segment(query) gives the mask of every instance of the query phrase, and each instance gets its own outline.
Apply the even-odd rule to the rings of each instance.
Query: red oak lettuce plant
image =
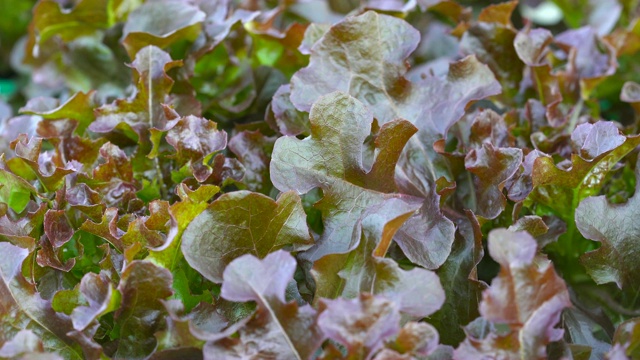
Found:
[[[468,1],[434,0],[234,0],[25,0],[21,6],[0,0],[0,173],[0,358],[23,359],[428,359],[640,359],[640,211],[638,147],[640,143],[640,16],[638,0]]]

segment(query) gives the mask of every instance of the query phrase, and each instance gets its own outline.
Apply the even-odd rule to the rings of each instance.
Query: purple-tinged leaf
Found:
[[[342,296],[349,298],[354,298],[362,291],[373,292],[374,282],[377,276],[376,265],[379,259],[373,256],[375,251],[378,257],[385,255],[394,235],[403,224],[417,209],[417,204],[412,205],[397,199],[392,198],[383,201],[380,205],[373,205],[366,209],[355,225],[348,253],[334,254],[327,255],[315,261],[311,271],[315,284],[315,302],[322,298],[334,298]]]
[[[450,254],[451,248],[454,238],[455,227],[453,223],[440,212],[439,205],[439,196],[434,193],[429,198],[425,199],[422,205],[417,211],[415,215],[407,220],[394,236],[394,240],[409,260],[427,269],[435,269],[441,266]]]
[[[569,306],[568,293],[564,284],[548,261],[533,261],[537,250],[537,243],[532,236],[524,232],[512,232],[502,229],[492,230],[489,236],[489,251],[492,258],[501,265],[501,271],[497,278],[493,280],[491,287],[483,295],[483,301],[480,307],[480,311],[483,317],[490,321],[518,325],[525,325],[532,320],[532,316],[549,316],[549,314],[540,314],[534,313],[541,307],[549,304]],[[555,315],[559,315],[562,308],[555,308]],[[516,297],[504,296],[512,293]],[[535,298],[531,298],[530,294],[536,294]]]
[[[366,9],[378,10],[382,12],[399,12],[406,13],[414,10],[417,5],[416,1],[412,1],[406,2],[403,0],[368,0],[363,4]]]
[[[479,309],[483,320],[498,324],[509,324],[509,331],[505,333],[498,333],[494,330],[484,338],[479,338],[468,332],[467,339],[456,351],[456,358],[469,359],[475,356],[497,356],[522,357],[530,359],[541,359],[546,357],[546,345],[562,338],[563,330],[555,327],[559,321],[562,310],[571,305],[567,288],[563,280],[557,275],[551,262],[543,259],[536,259],[537,245],[535,239],[525,232],[512,232],[505,229],[495,229],[490,232],[488,243],[490,255],[501,267],[499,275],[492,282],[491,287],[483,292],[483,298]]]
[[[349,300],[344,299],[328,300],[322,300],[323,310],[318,318],[318,325],[327,337],[345,346],[349,357],[369,359],[382,347],[385,341],[395,336],[400,330],[400,314],[397,304],[383,297],[363,293],[358,298]]]
[[[540,28],[541,29],[535,29],[519,31],[514,40],[514,48],[519,58],[527,65],[532,67],[544,65],[544,58],[546,54],[547,46],[553,41],[553,35],[549,30]]]
[[[2,140],[0,142],[0,154],[4,154],[5,158],[9,159],[13,157],[15,152],[11,151],[10,143],[21,134],[24,134],[28,137],[36,136],[38,125],[43,119],[39,116],[28,116],[18,116],[6,119],[2,119],[0,122],[0,136]]]
[[[57,101],[46,107],[38,106],[32,102],[34,100],[29,101],[25,106],[20,109],[21,113],[40,116],[44,119],[53,120],[62,120],[67,119],[72,120],[77,123],[75,130],[78,134],[83,134],[85,130],[95,118],[94,113],[94,109],[97,105],[94,90],[86,93],[79,92],[70,97],[67,101],[59,105]]]
[[[515,202],[519,202],[525,199],[530,194],[533,189],[533,184],[532,175],[535,162],[538,157],[550,157],[546,154],[537,150],[533,150],[525,156],[518,172],[508,180],[506,185],[508,198]]]
[[[221,289],[221,296],[228,300],[239,302],[256,301],[262,306],[269,306],[269,302],[285,302],[284,296],[287,285],[292,278],[296,267],[296,261],[290,254],[284,251],[278,251],[268,255],[262,260],[250,255],[245,255],[234,260],[224,271],[224,282]]]
[[[429,193],[427,184],[432,183],[443,176],[450,178],[450,165],[441,154],[436,153],[434,148],[437,142],[445,137],[450,127],[456,123],[464,114],[467,106],[470,102],[478,100],[500,93],[500,86],[490,69],[479,61],[475,56],[469,56],[451,64],[445,79],[429,75],[414,86],[417,94],[410,102],[414,107],[407,108],[410,112],[405,118],[412,122],[419,130],[418,134],[409,141],[400,159],[396,178],[403,191],[413,188],[425,194]]]
[[[350,17],[331,28],[311,49],[310,65],[296,73],[291,80],[291,100],[297,109],[308,112],[319,97],[338,90],[349,93],[370,107],[382,124],[398,118],[406,118],[398,114],[389,113],[394,109],[395,97],[405,95],[407,82],[402,76],[407,71],[404,61],[416,47],[419,41],[419,33],[403,20],[385,15],[379,15],[371,11],[356,17]]]
[[[440,309],[445,300],[445,294],[440,280],[437,275],[433,272],[423,269],[417,267],[407,271],[400,268],[398,264],[391,259],[382,258],[376,261],[376,278],[373,291],[376,294],[380,294],[396,302],[401,312],[419,319],[430,315]]]
[[[306,28],[303,39],[298,49],[302,54],[307,55],[311,54],[311,49],[315,43],[319,41],[327,32],[331,28],[331,24],[312,23]],[[285,85],[279,89],[277,93],[281,90],[285,91],[286,93],[290,93],[289,85]],[[287,100],[289,97],[287,94]]]
[[[224,149],[227,143],[227,137],[226,132],[218,130],[215,122],[193,116],[188,116],[183,118],[170,130],[167,133],[166,139],[168,143],[176,149],[178,158],[182,159],[199,160],[217,151]]]
[[[37,135],[47,140],[50,144],[54,146],[57,156],[63,159],[65,163],[75,170],[90,173],[93,168],[94,163],[98,157],[102,145],[108,141],[104,138],[92,139],[88,137],[83,137],[73,134],[74,129],[76,129],[76,123],[71,120],[44,120],[38,123]]]
[[[640,283],[640,265],[637,260],[640,255],[640,248],[636,239],[640,233],[640,229],[634,220],[640,213],[640,195],[635,195],[623,204],[610,204],[604,196],[590,197],[581,201],[575,212],[575,221],[578,229],[584,237],[601,243],[598,249],[582,255],[581,260],[590,276],[599,284],[614,282],[621,288],[629,288],[636,292]],[[640,177],[637,173],[636,178]]]
[[[593,27],[587,26],[573,30],[568,30],[560,34],[555,37],[555,42],[564,48],[568,55],[569,63],[567,70],[562,76],[565,77],[566,86],[570,84],[579,85],[580,95],[584,98],[589,97],[596,85],[606,77],[615,73],[618,65],[616,58],[615,49],[608,42],[604,41],[600,38]]]
[[[11,340],[4,343],[4,344],[0,349],[0,357],[5,358],[18,359],[57,360],[62,360],[63,358],[53,353],[44,353],[44,346],[42,341],[32,330],[21,330]]]
[[[581,156],[585,160],[589,161],[594,159],[602,154],[611,151],[625,143],[626,137],[620,134],[618,127],[612,122],[608,121],[600,121],[594,124],[587,123],[577,126],[571,135],[572,144],[574,147],[574,152]]]
[[[419,358],[421,356],[429,355],[435,351],[439,345],[439,335],[436,329],[429,324],[422,322],[408,322],[399,331],[395,340],[392,344],[388,344],[386,349],[376,355],[375,360],[413,359],[412,355]]]
[[[623,85],[620,95],[620,100],[631,104],[637,114],[640,114],[640,84],[635,82],[629,81]]]
[[[310,132],[310,127],[308,114],[295,108],[290,99],[291,94],[290,85],[287,84],[280,87],[273,96],[270,106],[270,111],[265,119],[270,126],[284,135],[293,136],[304,134],[308,135]]]
[[[598,334],[596,334],[601,325],[593,319],[593,315],[575,308],[564,310],[562,317],[563,325],[567,333],[567,338],[571,339],[571,346],[580,346],[589,347],[590,355],[596,358],[605,358],[605,354],[611,350],[611,344],[603,339],[598,339]]]
[[[97,133],[108,133],[116,129],[132,132],[131,138],[141,138],[146,141],[148,136],[142,136],[150,129],[165,131],[171,128],[178,120],[168,120],[162,105],[166,101],[166,97],[175,82],[165,73],[171,69],[182,65],[182,61],[173,61],[170,56],[159,48],[151,45],[141,49],[137,54],[131,66],[135,70],[136,78],[137,92],[133,98],[116,100],[114,103],[101,106],[95,110],[96,119],[87,129]]]
[[[325,96],[315,103],[310,115],[311,125],[311,136],[301,140],[291,137],[281,137],[276,141],[270,167],[271,179],[275,187],[282,191],[294,190],[301,194],[306,193],[317,186],[323,189],[325,197],[315,206],[323,212],[324,232],[315,246],[306,254],[311,260],[315,260],[327,254],[347,252],[351,247],[353,228],[361,214],[368,206],[381,203],[385,199],[395,197],[403,198],[409,203],[417,201],[415,198],[386,195],[375,190],[390,186],[390,173],[387,169],[393,168],[398,150],[415,130],[411,128],[410,124],[402,125],[403,121],[390,123],[381,129],[378,137],[391,139],[388,143],[378,145],[382,147],[372,165],[366,165],[364,158],[366,154],[364,143],[370,132],[369,128],[373,120],[371,114],[363,104],[347,94],[336,92]]]
[[[244,166],[245,170],[245,175],[241,182],[247,185],[249,190],[259,192],[267,195],[272,188],[269,173],[269,165],[274,144],[276,139],[273,137],[267,137],[258,131],[254,132],[244,131],[232,137],[228,144],[229,148],[238,158]]]
[[[571,47],[576,51],[575,60],[575,70],[580,78],[592,78],[611,74],[615,71],[617,64],[614,51],[605,43],[603,47],[600,40],[592,27],[584,27],[576,30],[568,30],[556,36],[555,41],[560,44]]]
[[[39,240],[40,249],[38,249],[36,257],[36,261],[40,266],[45,267],[50,267],[61,271],[66,272],[70,271],[74,266],[77,259],[71,258],[63,262],[61,259],[62,257],[62,251],[55,249],[50,241],[45,235]]]
[[[437,273],[446,295],[445,301],[440,310],[431,316],[430,321],[437,329],[443,342],[450,345],[458,345],[465,337],[462,327],[479,316],[478,308],[482,291],[488,286],[483,282],[478,280],[477,267],[484,255],[484,249],[482,243],[482,233],[478,220],[471,211],[466,211],[464,216],[454,218],[457,229],[451,253],[442,266],[438,269]]]
[[[364,141],[370,133],[370,127],[373,120],[371,112],[359,101],[345,93],[335,92],[323,97],[315,103],[310,115],[311,127],[311,135],[303,140],[288,136],[279,138],[276,142],[271,163],[271,180],[280,191],[296,190],[300,194],[304,194],[317,187],[322,187],[326,190],[330,185],[329,180],[333,178],[341,178],[354,183],[364,182],[366,171],[363,161]]]
[[[492,110],[489,109],[480,111],[474,119],[470,129],[469,140],[469,146],[472,148],[481,148],[484,143],[492,144],[495,147],[502,148],[513,147],[514,143],[514,139],[506,122],[504,116],[501,116]]]
[[[316,311],[308,305],[300,308],[293,302],[282,307],[282,317],[275,322],[270,312],[262,309],[238,325],[237,336],[220,338],[207,342],[203,349],[205,360],[257,358],[267,358],[277,360],[302,359],[310,359],[324,339],[315,325],[317,316]]]
[[[285,303],[285,291],[288,284],[292,279],[296,266],[296,261],[289,253],[280,250],[266,256],[261,260],[249,254],[241,256],[230,263],[224,271],[221,297],[233,301],[257,301],[260,310],[240,331],[239,340],[225,339],[207,344],[204,352],[217,351],[219,355],[237,353],[243,347],[238,344],[245,344],[254,339],[257,334],[262,334],[261,338],[254,340],[258,346],[257,352],[265,356],[273,356],[277,359],[310,359],[325,338],[316,324],[316,311],[309,306],[299,307],[296,302]],[[271,340],[271,345],[264,343]]]
[[[80,230],[83,230],[100,237],[106,240],[110,243],[120,252],[124,252],[124,246],[121,240],[122,235],[124,235],[124,231],[118,228],[117,224],[118,218],[118,210],[115,208],[107,208],[104,212],[100,223],[92,222],[94,221],[88,219],[81,225]]]
[[[98,263],[100,270],[105,272],[109,278],[111,278],[114,282],[119,282],[124,268],[124,257],[121,253],[115,252],[112,248],[107,242],[99,246],[99,248],[103,253],[103,257]]]
[[[167,327],[155,334],[158,339],[158,347],[153,355],[157,357],[163,354],[169,355],[172,352],[182,350],[191,349],[200,351],[200,358],[202,358],[202,353],[201,348],[204,344],[204,341],[195,336],[191,329],[192,327],[191,322],[199,315],[197,308],[191,314],[183,315],[184,307],[180,300],[161,300],[170,315],[166,317]],[[208,320],[214,323],[222,330],[227,324],[226,320],[219,314],[215,310],[210,304],[202,302],[200,308],[208,308],[207,314]]]
[[[503,194],[502,191],[506,183],[516,172],[519,168],[522,162],[522,150],[517,148],[497,148],[490,144],[484,143],[481,148],[471,150],[465,158],[465,166],[467,170],[475,175],[474,180],[476,189],[477,205],[477,214],[485,218],[492,219],[498,216],[502,211],[506,203],[506,198]]]
[[[348,18],[332,27],[312,48],[309,66],[296,73],[291,80],[291,100],[298,110],[310,111],[312,105],[322,96],[338,90],[349,93],[369,107],[381,125],[398,118],[406,119],[418,127],[431,142],[426,141],[424,145],[430,147],[438,137],[444,135],[449,127],[463,115],[465,103],[499,93],[500,87],[487,67],[481,64],[472,56],[451,65],[447,79],[430,77],[419,83],[412,83],[403,77],[406,71],[405,60],[416,47],[419,40],[419,33],[403,20],[385,15],[379,15],[371,11],[362,15]]]
[[[131,182],[133,179],[133,170],[129,159],[122,149],[115,145],[110,143],[105,143],[100,149],[100,155],[105,161],[93,170],[93,179],[102,182],[107,182],[117,180]]]
[[[201,10],[205,12],[206,17],[203,23],[203,27],[202,31],[205,38],[204,44],[197,43],[201,46],[195,51],[194,55],[197,59],[209,52],[227,38],[233,28],[239,23],[243,25],[252,22],[260,15],[260,11],[248,11],[244,9],[237,9],[233,12],[229,11],[229,2],[227,0],[213,2],[209,1],[204,1],[199,4]]]
[[[553,216],[545,216],[544,218],[534,215],[528,215],[520,218],[509,227],[508,230],[513,232],[526,231],[535,238],[538,243],[538,248],[541,249],[548,244],[557,241],[559,236],[566,232],[566,225],[560,218]]]
[[[36,243],[42,235],[42,227],[44,220],[44,216],[47,209],[46,204],[42,204],[33,211],[27,210],[25,214],[15,221],[14,221],[6,214],[0,217],[0,239],[11,242],[13,244],[31,251],[35,248]],[[2,176],[0,171],[0,178]]]
[[[163,316],[165,309],[160,300],[165,299],[172,294],[171,286],[172,277],[168,270],[159,267],[147,261],[133,261],[124,269],[118,289],[121,295],[121,303],[114,315],[114,322],[120,334],[113,356],[118,358],[137,359],[145,359],[154,351],[157,345],[157,340],[154,335],[163,325]]]
[[[16,172],[17,168],[25,167],[29,168],[38,179],[43,186],[45,191],[52,192],[64,185],[65,176],[74,172],[67,163],[64,168],[50,152],[41,152],[42,143],[42,139],[34,137],[29,140],[25,135],[21,135],[11,144],[14,146],[17,157],[7,161],[7,166]],[[24,176],[25,174],[19,174]]]
[[[517,5],[517,1],[510,1],[491,5],[483,9],[479,15],[478,22],[471,24],[461,38],[460,45],[461,52],[465,55],[475,55],[483,63],[488,65],[502,85],[505,95],[511,97],[517,90],[522,77],[523,63],[519,61],[514,45],[516,34],[510,19],[513,12]]]
[[[45,213],[44,220],[44,231],[48,239],[55,248],[58,248],[70,240],[74,233],[74,231],[66,215],[64,210],[50,210]]]
[[[407,271],[401,269],[395,261],[384,257],[396,232],[418,208],[418,204],[408,204],[399,199],[392,198],[385,200],[381,205],[372,206],[365,211],[354,229],[350,253],[328,255],[315,262],[311,272],[316,284],[316,301],[323,297],[330,298],[343,297],[354,298],[363,292],[381,294],[397,303],[401,312],[419,319],[427,316],[439,309],[444,300],[444,292],[436,275],[428,270],[417,268]]]
[[[177,158],[182,162],[190,161],[190,166],[194,175],[198,181],[203,182],[210,176],[213,170],[209,169],[207,165],[203,164],[204,158],[216,152],[224,149],[227,145],[227,133],[217,129],[217,124],[206,119],[193,116],[188,116],[179,120],[176,125],[167,132],[166,141],[177,150]]]
[[[87,328],[90,324],[101,316],[117,309],[120,304],[120,293],[114,289],[113,285],[105,272],[99,274],[91,273],[87,273],[82,279],[79,286],[79,292],[87,302],[89,306],[79,306],[74,309],[71,316],[75,330],[82,331]]]
[[[396,178],[403,191],[410,187],[420,189],[425,194],[430,194],[423,184],[432,182],[449,171],[433,149],[434,142],[442,138],[448,130],[464,113],[467,103],[499,93],[500,86],[489,69],[472,56],[451,65],[446,80],[431,75],[416,83],[409,82],[404,76],[406,69],[405,59],[415,48],[419,39],[418,33],[405,22],[399,19],[369,12],[362,15],[348,18],[332,27],[312,48],[309,66],[294,75],[291,82],[291,100],[298,110],[309,111],[315,102],[314,109],[318,109],[320,104],[328,107],[328,94],[336,90],[348,92],[370,109],[381,126],[400,118],[413,123],[420,130],[408,143],[400,158]],[[323,234],[319,242],[319,249],[313,249],[309,259],[314,260],[328,253],[345,252],[345,246],[337,243],[333,250],[321,249],[328,235]],[[286,138],[277,141],[272,163],[272,180],[277,188],[282,189],[278,178],[278,145],[290,140]],[[349,157],[359,153],[349,148],[361,143],[363,124],[349,136],[359,135],[358,141],[349,139],[345,147]],[[411,242],[419,244],[432,241],[425,232],[414,232],[411,236]],[[432,222],[443,228],[447,227],[446,222],[434,220],[428,217],[426,228],[433,228]],[[303,194],[314,186],[286,185],[286,189],[294,188]],[[312,139],[315,128],[320,122],[314,119],[315,113],[311,110]],[[453,236],[433,242],[450,244]],[[350,233],[335,235],[337,239],[349,239]],[[346,178],[357,177],[356,173],[366,169],[354,169],[355,174],[347,174]],[[333,227],[325,223],[325,233],[329,228],[333,237]],[[432,269],[433,264],[419,263]],[[436,262],[435,268],[443,262],[442,258]],[[288,181],[302,178],[290,176]],[[444,245],[444,258],[448,254]]]
[[[0,344],[4,344],[9,341],[22,329],[30,330],[43,341],[44,351],[54,351],[61,356],[71,359],[83,359],[81,352],[73,345],[73,341],[66,334],[73,329],[70,318],[64,314],[56,313],[52,308],[50,302],[41,298],[34,285],[26,280],[21,272],[22,264],[29,254],[28,250],[20,248],[5,242],[0,242],[0,252],[3,256],[0,265],[0,321]]]
[[[101,196],[101,203],[109,207],[125,206],[126,202],[134,196],[137,190],[133,176],[133,168],[132,161],[121,148],[111,143],[105,143],[100,149],[100,163],[92,171],[92,178],[80,173],[76,182],[85,183],[93,190],[98,192]]]
[[[166,48],[177,41],[186,39],[192,41],[200,34],[202,23],[205,19],[205,13],[193,5],[177,0],[162,0],[143,4],[130,13],[123,29],[123,43],[131,59],[137,54],[139,50],[148,45],[153,45],[162,48]]]
[[[608,354],[608,359],[615,360],[621,360],[634,359],[640,356],[640,318],[633,318],[635,319],[628,320],[619,325],[614,335],[613,341],[614,345],[613,349]]]

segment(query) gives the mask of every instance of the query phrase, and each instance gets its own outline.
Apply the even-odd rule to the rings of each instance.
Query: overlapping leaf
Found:
[[[4,344],[15,336],[21,328],[30,330],[42,340],[44,349],[48,351],[54,351],[66,358],[73,359],[83,359],[82,353],[67,334],[73,329],[70,318],[64,314],[56,313],[52,308],[50,302],[42,299],[36,290],[34,285],[28,282],[21,273],[22,262],[28,257],[29,251],[7,243],[0,243],[0,248],[3,255],[3,260],[0,264],[0,275],[3,279],[0,283],[0,300],[2,304],[2,312],[0,316],[1,335],[0,340]]]
[[[316,323],[316,311],[309,306],[300,307],[294,302],[286,303],[284,295],[288,283],[293,277],[296,263],[292,256],[283,251],[277,251],[260,260],[251,255],[245,255],[234,260],[225,270],[221,296],[231,301],[256,301],[259,307],[258,312],[250,322],[241,329],[239,339],[227,339],[207,344],[205,351],[208,358],[239,356],[247,356],[252,353],[258,356],[268,356],[277,359],[310,359],[324,338],[322,332]],[[255,347],[251,350],[245,346],[249,343],[253,343]]]
[[[147,358],[156,348],[157,340],[154,335],[163,325],[163,314],[165,310],[163,304],[159,301],[170,296],[172,292],[171,287],[172,277],[168,270],[159,267],[147,261],[133,261],[124,269],[120,283],[117,289],[121,295],[121,304],[114,314],[115,330],[117,335],[115,350],[112,356],[118,358],[141,359]]]
[[[587,358],[628,359],[637,357],[638,274],[635,224],[639,100],[637,58],[640,48],[640,29],[635,0],[525,0],[496,3],[440,0],[290,1],[172,0],[27,0],[7,7],[0,1],[0,249],[0,358],[228,359],[237,358],[312,359]],[[33,18],[24,40],[17,41],[26,24],[31,5]],[[486,233],[491,258],[483,257]]]
[[[173,61],[169,55],[156,46],[149,45],[138,51],[132,65],[137,75],[137,92],[134,98],[118,100],[112,104],[102,106],[96,110],[96,121],[90,124],[89,130],[99,133],[107,133],[116,129],[133,131],[132,136],[141,137],[151,128],[163,131],[168,130],[177,120],[169,121],[162,106],[174,82],[166,73],[170,69],[181,65],[181,61]]]
[[[397,159],[398,149],[402,147],[415,130],[405,122],[394,122],[382,128],[379,136],[393,136],[396,140],[381,145],[382,147],[374,163],[367,167],[363,159],[366,155],[364,143],[370,132],[372,117],[369,111],[359,101],[344,93],[336,92],[321,98],[314,106],[310,115],[312,130],[311,135],[302,141],[292,137],[282,137],[276,141],[270,167],[271,179],[275,187],[282,191],[293,190],[303,194],[319,186],[325,193],[323,200],[315,206],[323,212],[324,232],[315,245],[307,254],[312,261],[328,254],[345,252],[351,248],[351,235],[355,224],[361,213],[369,206],[380,203],[386,198],[397,197],[374,191],[392,183],[393,173],[387,170]],[[411,202],[417,201],[409,197],[402,197]]]
[[[581,233],[587,238],[601,243],[600,248],[582,255],[581,259],[591,277],[598,283],[615,282],[620,288],[630,288],[636,292],[640,279],[638,275],[639,271],[637,257],[640,251],[640,247],[636,239],[637,235],[640,230],[636,228],[634,219],[640,206],[638,202],[639,196],[634,195],[625,204],[611,205],[604,196],[592,197],[582,200],[575,213],[576,224]]]
[[[635,148],[640,142],[640,136],[628,136],[624,142],[620,143],[620,135],[603,121],[592,125],[586,124],[579,126],[580,130],[576,136],[577,145],[580,149],[584,146],[587,139],[591,139],[586,146],[590,147],[592,155],[588,155],[586,160],[576,153],[571,156],[571,164],[564,168],[559,168],[550,157],[542,156],[535,159],[532,173],[533,191],[529,196],[538,202],[552,209],[567,222],[573,221],[571,214],[581,200],[588,196],[596,194],[603,185],[603,181],[619,160]],[[596,157],[590,158],[596,153]]]
[[[399,19],[370,12],[362,15],[348,18],[333,27],[312,47],[309,66],[296,73],[291,79],[291,100],[298,110],[309,111],[312,105],[321,96],[336,90],[346,92],[363,102],[370,109],[381,124],[400,118],[411,122],[420,130],[418,135],[405,152],[403,163],[406,172],[412,171],[409,167],[418,167],[432,182],[447,172],[443,169],[435,169],[442,164],[431,164],[436,156],[432,148],[434,142],[444,136],[451,125],[461,117],[468,102],[500,93],[500,86],[489,69],[474,57],[468,57],[451,65],[446,79],[428,76],[420,82],[412,83],[403,76],[407,70],[404,60],[416,49],[420,35],[407,23]],[[420,182],[415,179],[408,179],[414,182]]]
[[[276,202],[261,194],[244,191],[238,191],[221,196],[215,201],[201,214],[192,221],[182,235],[182,251],[189,264],[211,281],[222,282],[223,269],[234,259],[247,253],[263,258],[273,251],[285,247],[295,250],[304,250],[314,244],[305,220],[305,216],[299,196],[292,192],[283,193]]]
[[[316,286],[316,299],[321,297],[332,298],[341,296],[353,299],[363,292],[382,294],[397,301],[399,311],[417,318],[428,316],[439,308],[444,300],[443,291],[438,279],[432,272],[418,268],[407,271],[401,269],[395,261],[384,258],[395,234],[407,219],[412,216],[418,206],[405,203],[399,199],[391,198],[378,205],[372,206],[363,213],[353,232],[352,248],[349,253],[328,255],[316,261],[312,270]]]
[[[181,1],[163,0],[157,3],[141,5],[129,14],[123,29],[123,43],[132,59],[143,48],[149,45],[153,45],[162,48],[166,47],[177,41],[186,39],[191,41],[195,40],[201,30],[202,23],[205,19],[205,13],[193,5]]]
[[[561,338],[564,331],[555,327],[564,308],[570,306],[569,294],[564,282],[556,273],[550,261],[535,258],[537,247],[536,240],[524,232],[513,232],[503,229],[496,229],[489,234],[489,250],[491,257],[501,265],[499,276],[493,280],[491,287],[483,292],[482,302],[479,309],[483,320],[498,324],[509,324],[509,330],[502,333],[494,331],[479,337],[471,331],[467,333],[467,338],[456,351],[456,358],[469,359],[481,356],[504,356],[508,358],[522,357],[532,359],[546,358],[546,345]]]

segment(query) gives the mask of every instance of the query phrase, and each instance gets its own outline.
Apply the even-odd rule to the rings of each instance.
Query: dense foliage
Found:
[[[640,194],[634,194],[640,170],[640,14],[638,0],[570,0],[505,2],[432,0],[372,0],[350,1],[298,0],[0,0],[0,273],[0,357],[22,359],[482,359],[640,359]]]

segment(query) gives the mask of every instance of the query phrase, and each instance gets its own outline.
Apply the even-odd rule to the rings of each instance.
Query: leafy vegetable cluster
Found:
[[[472,1],[428,0],[242,0],[0,0],[0,76],[0,234],[0,357],[22,359],[482,359],[640,359],[640,194],[636,195],[640,133],[640,12],[637,0]]]

